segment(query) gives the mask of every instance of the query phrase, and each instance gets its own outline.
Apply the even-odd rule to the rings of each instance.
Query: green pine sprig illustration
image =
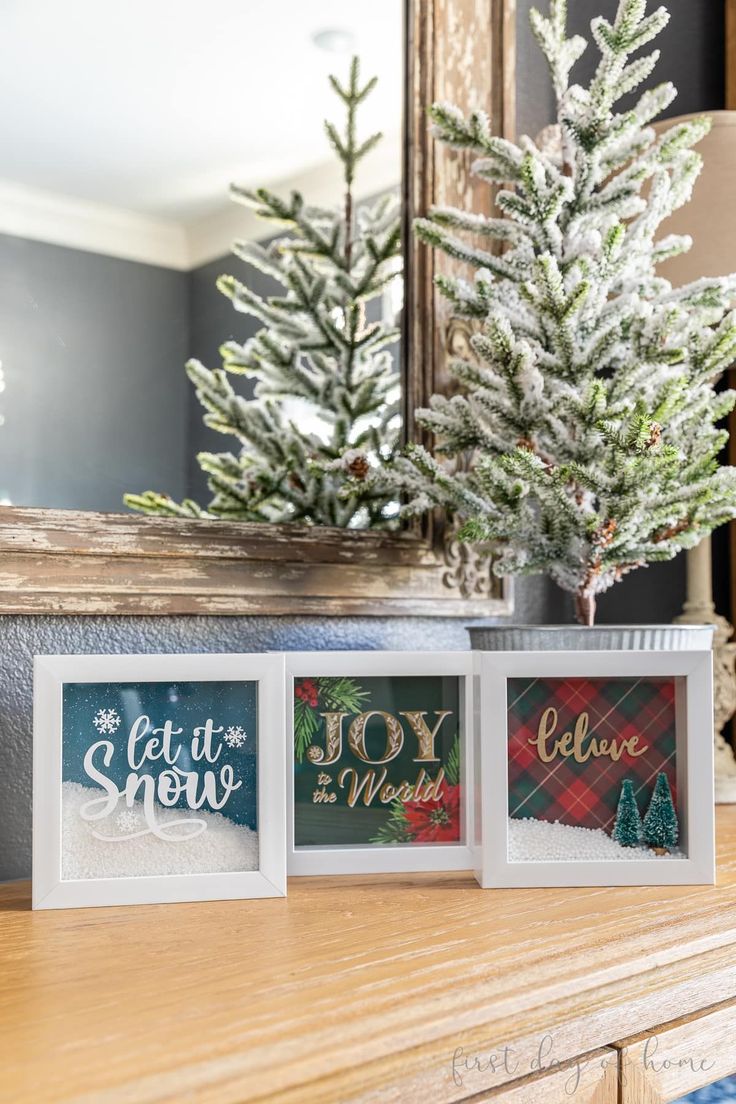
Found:
[[[384,845],[412,842],[413,837],[408,824],[404,805],[400,798],[396,798],[389,807],[390,811],[388,818],[369,842]]]
[[[391,803],[388,818],[370,842],[383,845],[413,842],[414,836],[409,825],[406,814],[406,806],[399,797]],[[446,781],[451,786],[457,786],[460,782],[460,758],[459,737],[456,736],[448,754],[444,767]]]
[[[325,677],[318,680],[320,699],[329,710],[351,713],[357,713],[361,711],[363,701],[370,696],[369,691],[362,689],[357,681],[348,677]]]
[[[294,711],[294,736],[295,756],[298,762],[303,761],[304,756],[321,724],[320,714],[326,711],[353,714],[361,711],[364,700],[370,696],[370,692],[363,689],[355,679],[343,676],[320,677],[322,678],[300,680],[295,690]],[[304,697],[299,695],[299,687],[303,688]]]
[[[459,739],[457,735],[448,754],[445,766],[445,775],[449,784],[453,786],[458,785],[460,780],[460,758]]]
[[[319,726],[319,717],[317,711],[311,708],[307,702],[297,698],[294,703],[294,732],[295,756],[300,763],[303,759],[307,748],[312,742],[313,737]]]

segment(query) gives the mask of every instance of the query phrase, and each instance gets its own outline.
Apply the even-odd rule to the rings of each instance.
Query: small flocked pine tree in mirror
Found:
[[[265,189],[232,188],[233,198],[254,208],[259,217],[286,228],[287,234],[265,247],[252,242],[236,242],[234,255],[281,283],[285,294],[264,299],[231,275],[219,278],[217,288],[231,299],[235,310],[255,316],[264,326],[243,345],[230,340],[222,346],[223,368],[211,370],[195,359],[185,367],[205,412],[206,426],[235,438],[240,451],[197,455],[213,496],[206,510],[190,499],[180,503],[153,491],[125,496],[126,505],[148,514],[224,518],[262,522],[297,522],[344,527],[390,526],[397,513],[390,496],[363,480],[369,471],[394,455],[400,433],[398,372],[390,347],[400,336],[392,321],[366,321],[366,304],[380,297],[401,271],[399,199],[389,194],[370,204],[357,206],[354,199],[355,174],[360,163],[382,138],[379,132],[360,142],[357,136],[357,110],[377,83],[375,78],[361,85],[358,58],[353,58],[346,86],[332,76],[330,82],[347,115],[343,133],[329,120],[324,129],[344,172],[344,204],[336,209],[311,207],[296,191],[286,200]],[[230,379],[241,374],[255,380],[254,398],[239,396]],[[352,476],[355,481],[346,495],[338,494]]]
[[[674,125],[658,138],[649,123],[670,106],[677,92],[669,82],[645,91],[630,108],[616,105],[652,74],[659,52],[637,54],[669,21],[664,7],[648,13],[646,0],[621,0],[613,23],[597,16],[590,26],[600,57],[588,88],[570,82],[571,69],[586,47],[585,39],[566,36],[566,0],[552,0],[548,17],[532,10],[532,28],[549,64],[557,100],[557,121],[552,141],[508,141],[493,136],[488,118],[480,111],[467,118],[453,106],[437,103],[432,110],[435,134],[443,143],[475,153],[474,174],[491,185],[505,186],[496,196],[500,217],[436,207],[415,229],[425,242],[475,269],[474,279],[439,277],[439,287],[459,316],[478,321],[480,330],[471,342],[476,359],[455,361],[450,368],[465,392],[449,399],[435,395],[418,420],[436,435],[436,456],[414,446],[395,465],[394,484],[407,494],[409,514],[440,505],[465,518],[464,539],[497,542],[499,575],[546,573],[575,598],[578,620],[592,624],[597,596],[634,568],[672,557],[736,514],[735,471],[716,465],[726,435],[716,425],[734,405],[734,393],[715,394],[713,383],[736,354],[735,277],[704,279],[676,290],[655,270],[658,263],[690,247],[690,239],[659,233],[661,224],[689,198],[702,161],[692,147],[709,129],[707,118]]]

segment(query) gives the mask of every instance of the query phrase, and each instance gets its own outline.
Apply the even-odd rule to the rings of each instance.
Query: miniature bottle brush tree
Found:
[[[475,278],[438,276],[438,286],[456,314],[480,324],[471,342],[475,360],[454,360],[450,369],[465,391],[450,398],[435,394],[417,419],[436,435],[436,455],[415,444],[395,463],[391,481],[406,497],[407,515],[440,506],[464,518],[463,539],[496,542],[498,575],[545,573],[575,597],[578,620],[593,624],[597,596],[634,568],[673,557],[736,514],[736,475],[716,462],[727,436],[716,424],[734,407],[734,392],[715,393],[713,384],[736,355],[735,277],[704,279],[676,289],[655,271],[658,263],[690,248],[690,238],[658,233],[662,222],[689,199],[702,162],[692,147],[710,128],[706,117],[674,125],[659,137],[649,124],[676,98],[673,84],[664,83],[643,93],[633,107],[616,111],[616,105],[651,75],[659,51],[632,57],[661,31],[670,17],[663,7],[647,15],[646,0],[621,0],[613,24],[598,16],[590,24],[600,59],[588,89],[570,82],[570,71],[588,45],[583,38],[566,36],[566,0],[551,0],[548,17],[532,10],[532,29],[549,64],[557,100],[557,141],[538,144],[524,136],[517,144],[492,135],[490,120],[480,111],[466,118],[453,105],[435,104],[431,112],[437,139],[475,154],[474,175],[501,188],[496,197],[499,218],[441,206],[415,224],[419,238],[475,270]]]
[[[285,200],[266,189],[231,188],[233,199],[253,207],[259,216],[288,230],[265,248],[254,242],[237,242],[232,249],[237,257],[279,282],[285,294],[264,298],[232,276],[220,276],[216,287],[232,300],[235,310],[255,316],[264,325],[245,345],[230,340],[221,347],[223,368],[211,370],[195,359],[185,365],[210,428],[235,438],[239,452],[200,453],[197,458],[213,497],[206,509],[188,498],[179,504],[168,495],[150,491],[125,496],[126,505],[148,514],[357,527],[390,525],[397,512],[391,496],[361,481],[372,469],[392,456],[399,441],[398,373],[389,347],[399,338],[399,330],[383,321],[366,322],[366,304],[380,296],[401,269],[400,217],[398,199],[390,194],[357,208],[354,199],[355,173],[362,159],[382,138],[380,132],[358,141],[356,111],[376,85],[376,77],[361,85],[358,58],[353,58],[346,87],[331,76],[331,86],[347,112],[344,133],[326,121],[326,135],[344,170],[344,205],[339,209],[311,207],[297,191]],[[312,431],[284,409],[283,399],[299,400],[311,420],[323,428]],[[253,398],[244,398],[233,388],[229,377],[240,375],[256,380]],[[352,477],[358,477],[344,496],[338,493]]]
[[[656,851],[663,852],[676,846],[679,836],[679,824],[666,774],[660,773],[657,778],[655,786],[648,809],[643,821],[643,840]]]
[[[639,846],[643,838],[643,829],[642,822],[631,780],[623,780],[612,837],[617,843],[624,847],[634,847]]]
[[[675,848],[679,837],[679,823],[667,776],[663,771],[657,777],[646,814],[642,822],[632,781],[627,779],[622,784],[612,836],[613,841],[626,848],[648,847],[657,854],[665,854]]]

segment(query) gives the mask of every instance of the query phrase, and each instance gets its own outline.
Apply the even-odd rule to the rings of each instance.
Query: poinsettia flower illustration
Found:
[[[316,708],[318,704],[318,690],[315,682],[311,679],[304,679],[295,686],[295,693],[296,697],[304,701],[312,708]]]
[[[438,799],[429,801],[409,801],[404,803],[404,810],[408,830],[414,842],[428,843],[445,842],[454,842],[459,839],[460,799],[460,785],[451,786],[445,783],[440,791]]]

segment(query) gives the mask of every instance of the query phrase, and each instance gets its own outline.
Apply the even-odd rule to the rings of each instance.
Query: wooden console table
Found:
[[[658,1104],[736,1071],[736,808],[719,809],[719,885],[714,888],[673,888],[480,891],[469,875],[292,879],[285,899],[30,913],[28,883],[0,886],[0,1102],[16,1104],[238,1104],[255,1101],[283,1104],[439,1104],[472,1098],[474,1104]]]

